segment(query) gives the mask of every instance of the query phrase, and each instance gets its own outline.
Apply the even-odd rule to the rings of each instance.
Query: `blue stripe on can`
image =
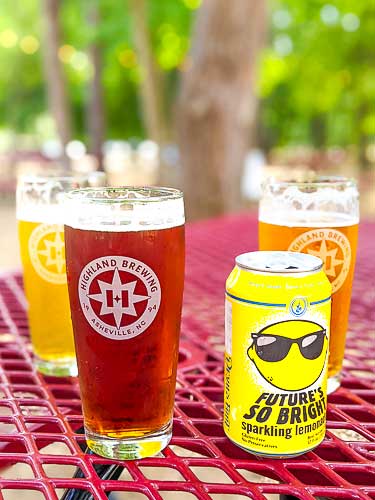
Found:
[[[226,295],[238,301],[254,305],[258,305],[268,307],[286,307],[286,304],[284,303],[269,303],[254,301],[249,300],[237,297],[227,292],[226,291]]]
[[[323,303],[328,301],[331,300],[331,297],[329,297],[318,301],[310,302],[310,305],[315,305]]]

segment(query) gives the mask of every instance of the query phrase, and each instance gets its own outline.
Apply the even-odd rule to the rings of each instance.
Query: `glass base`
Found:
[[[341,377],[340,373],[338,373],[330,377],[328,377],[327,384],[327,394],[330,394],[334,392],[340,387],[341,383]]]
[[[131,460],[144,458],[153,456],[157,454],[167,446],[171,439],[172,435],[172,420],[166,426],[155,432],[139,437],[131,437],[120,439],[103,436],[93,432],[85,428],[86,441],[89,448],[95,453],[103,457],[108,458],[124,460]]]
[[[57,360],[52,361],[44,360],[38,357],[35,357],[34,362],[37,370],[41,373],[47,375],[59,377],[67,377],[72,376],[76,377],[78,374],[77,364],[75,358],[67,359],[59,361]]]

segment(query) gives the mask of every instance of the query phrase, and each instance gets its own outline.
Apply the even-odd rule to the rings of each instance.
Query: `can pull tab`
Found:
[[[294,269],[300,269],[296,266],[289,266],[284,268],[287,270]],[[266,269],[272,269],[272,267],[267,265],[266,266],[265,265]]]

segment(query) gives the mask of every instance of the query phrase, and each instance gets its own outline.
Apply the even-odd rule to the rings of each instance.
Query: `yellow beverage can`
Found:
[[[252,453],[273,458],[292,457],[313,449],[324,439],[326,426],[327,380],[331,302],[331,286],[323,270],[321,259],[312,255],[291,252],[263,251],[243,254],[236,258],[236,264],[226,283],[225,331],[224,410],[224,431],[235,444]]]

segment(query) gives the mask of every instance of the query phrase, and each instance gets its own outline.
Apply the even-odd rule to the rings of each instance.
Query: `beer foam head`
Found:
[[[121,187],[117,188],[92,188],[75,190],[66,195],[66,215],[64,221],[66,225],[78,229],[100,231],[123,232],[156,229],[164,229],[181,225],[185,223],[183,197],[182,192],[176,189],[160,187]]]
[[[64,205],[66,192],[75,189],[81,185],[81,178],[71,175],[61,176],[50,175],[46,176],[26,176],[22,177],[18,180],[16,197],[17,197],[17,204],[16,213],[17,219],[25,221],[55,224],[63,224],[65,209]]]
[[[355,181],[337,177],[329,177],[325,178],[319,178],[315,181],[301,182],[290,182],[276,181],[271,179],[263,184],[263,194],[259,206],[259,221],[291,227],[300,226],[318,227],[345,226],[357,224],[359,220],[359,195]]]

